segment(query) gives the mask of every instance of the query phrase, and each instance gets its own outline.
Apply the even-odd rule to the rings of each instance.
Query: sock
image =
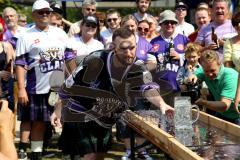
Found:
[[[25,153],[28,146],[28,143],[20,142],[19,145],[19,151],[22,150],[23,150]]]
[[[42,152],[43,145],[43,141],[31,141],[31,151],[34,152]]]

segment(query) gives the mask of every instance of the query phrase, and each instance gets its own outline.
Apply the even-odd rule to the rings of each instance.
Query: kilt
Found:
[[[50,106],[48,103],[48,101],[49,93],[45,94],[28,94],[29,102],[27,106],[24,106],[20,104],[18,104],[18,120],[21,121],[50,121],[50,116],[52,113],[54,109],[54,107]]]
[[[62,132],[61,136],[59,140],[59,146],[63,153],[63,154],[68,155],[66,154],[75,155],[79,155],[84,156],[85,154],[94,153],[102,153],[107,152],[111,145],[112,136],[111,135],[111,128],[104,128],[100,126],[96,123],[92,121],[90,122],[85,122],[87,123],[79,122],[66,122],[64,123]]]

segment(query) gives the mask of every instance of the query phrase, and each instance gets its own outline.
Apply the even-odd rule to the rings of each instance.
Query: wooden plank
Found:
[[[173,158],[179,160],[177,159],[184,160],[203,160],[203,158],[202,158],[188,148],[183,145],[179,142],[171,135],[162,130],[157,126],[152,124],[149,120],[142,117],[133,112],[127,110],[123,116],[124,120],[128,123],[128,125],[155,145],[161,149],[168,154]]]
[[[171,157],[178,160],[203,160],[203,158],[198,155],[194,152],[182,144],[174,138],[169,138],[168,148],[170,153],[171,153]]]
[[[198,113],[200,113],[199,116],[199,120],[205,123],[218,128],[222,130],[235,136],[240,137],[240,126],[224,120],[211,115],[201,111]],[[197,113],[197,112],[194,108],[193,110],[193,115],[196,115]]]

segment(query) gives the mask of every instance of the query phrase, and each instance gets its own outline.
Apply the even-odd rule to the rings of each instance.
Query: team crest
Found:
[[[158,44],[154,44],[152,50],[154,52],[158,52],[160,45]]]
[[[47,49],[44,53],[43,51],[39,53],[40,57],[40,66],[39,64],[41,72],[45,73],[50,71],[57,70],[62,70],[61,67],[63,63],[63,56],[61,51],[60,48],[51,48]]]

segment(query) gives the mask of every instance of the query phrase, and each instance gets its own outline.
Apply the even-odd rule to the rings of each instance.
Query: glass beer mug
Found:
[[[196,122],[198,120],[199,116],[199,109],[197,105],[192,105],[191,102],[191,98],[186,96],[176,96],[174,100],[174,110],[175,108],[174,115],[174,121],[175,135],[176,139],[180,141],[183,144],[187,146],[191,146],[192,144],[192,138],[194,134],[193,132],[193,128],[192,124]],[[192,120],[192,108],[196,108],[198,111],[197,116],[195,120]]]

